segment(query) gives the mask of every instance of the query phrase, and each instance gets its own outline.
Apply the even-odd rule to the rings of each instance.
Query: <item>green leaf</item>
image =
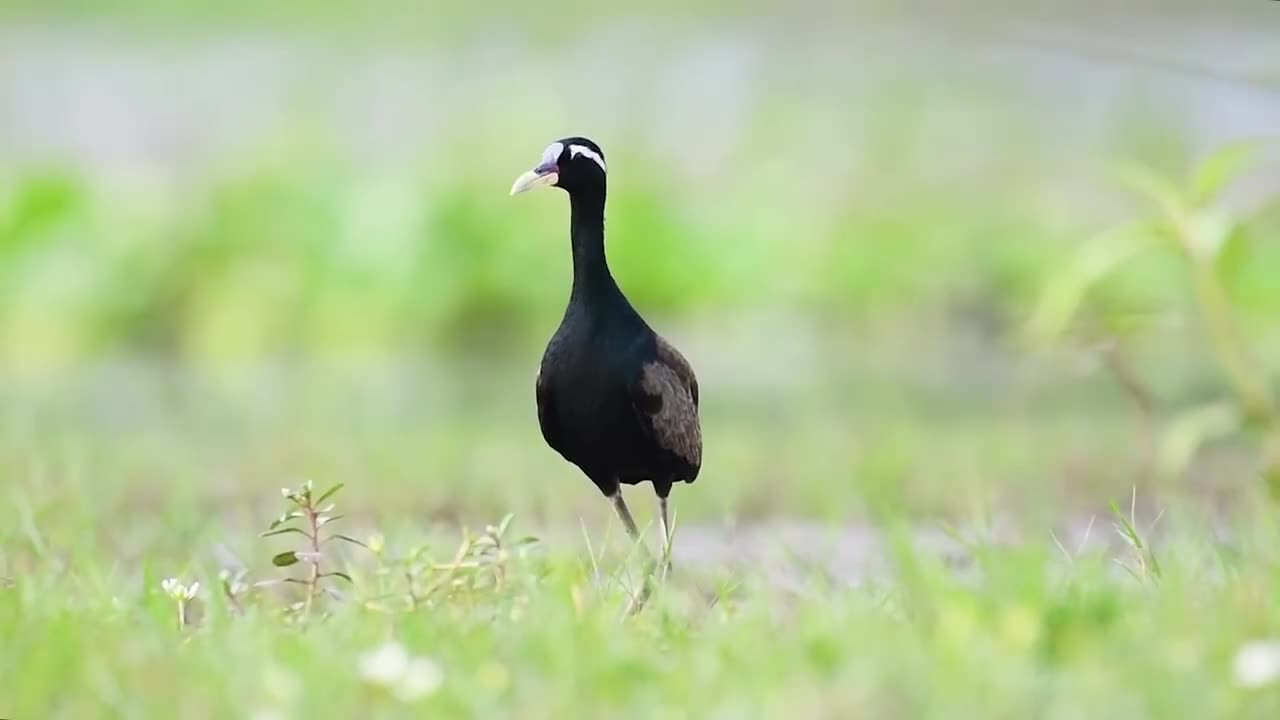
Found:
[[[340,515],[328,516],[322,515],[317,517],[317,527],[321,527],[337,520],[339,520],[345,517],[344,515]]]
[[[289,511],[271,522],[269,529],[274,529],[292,520],[304,517],[303,512],[297,511]]]
[[[1274,283],[1275,274],[1268,269],[1280,266],[1280,243],[1272,241],[1274,220],[1249,217],[1237,220],[1216,259],[1216,270],[1233,303],[1237,303],[1243,318],[1255,312],[1262,311],[1274,314],[1280,301],[1280,293],[1273,292],[1280,287]]]
[[[350,543],[369,549],[365,543],[352,537],[342,534],[334,534],[329,537],[330,540],[341,540]]]
[[[1116,170],[1117,179],[1132,190],[1159,206],[1166,217],[1177,218],[1185,208],[1186,204],[1183,200],[1181,192],[1174,182],[1141,165],[1125,165]]]
[[[318,506],[343,488],[345,484],[343,483],[338,483],[333,486],[324,492],[314,501],[314,505]]]
[[[330,571],[320,575],[321,578],[326,577],[338,577],[343,579],[350,583],[354,583],[352,579],[348,574],[338,571]]]
[[[259,537],[267,537],[281,535],[291,533],[296,533],[305,536],[307,535],[302,529],[294,527],[285,527],[271,530],[261,533]]]
[[[500,537],[504,536],[507,531],[510,524],[514,518],[514,514],[509,513],[504,516],[499,524],[496,534]]]
[[[1136,549],[1141,550],[1143,545],[1140,535],[1132,524],[1129,519],[1119,507],[1113,499],[1109,503],[1112,513],[1116,520],[1115,526],[1118,532],[1130,545]]]
[[[1126,226],[1105,232],[1085,244],[1071,261],[1057,274],[1050,278],[1027,325],[1033,339],[1043,342],[1056,340],[1066,331],[1090,290],[1112,272],[1145,249],[1152,241],[1153,235],[1148,224],[1143,223]]]
[[[272,564],[278,567],[287,567],[295,564],[299,562],[299,559],[295,551],[287,551],[275,555],[272,559]]]
[[[1195,214],[1187,223],[1187,241],[1189,248],[1199,261],[1215,262],[1235,230],[1235,225],[1226,214],[1215,210],[1204,210]]]
[[[1226,144],[1212,153],[1195,168],[1191,180],[1191,189],[1195,202],[1202,204],[1213,201],[1229,182],[1240,175],[1251,165],[1257,161],[1261,143],[1256,141],[1246,141]]]

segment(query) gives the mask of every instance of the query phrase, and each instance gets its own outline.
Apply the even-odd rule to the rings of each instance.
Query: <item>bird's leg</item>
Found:
[[[626,504],[620,488],[613,493],[610,498],[617,513],[628,533],[635,543],[641,544],[641,539],[640,534]]]
[[[663,546],[661,556],[661,575],[664,582],[672,567],[672,529],[669,518],[668,500],[667,496],[659,496],[660,519],[663,538]]]
[[[629,533],[647,560],[641,587],[638,593],[632,597],[627,609],[627,615],[637,614],[647,602],[652,592],[652,583],[655,567],[655,562],[645,546],[619,488],[610,498],[618,515]]]

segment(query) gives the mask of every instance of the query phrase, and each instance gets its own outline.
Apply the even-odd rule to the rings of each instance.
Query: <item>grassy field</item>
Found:
[[[708,2],[642,19],[608,6],[511,6],[508,20],[396,2],[379,12],[327,1],[299,20],[289,6],[138,0],[109,7],[18,2],[3,7],[1,96],[17,99],[0,123],[0,718],[696,717],[701,718],[1274,718],[1280,711],[1280,507],[1280,420],[1274,375],[1280,359],[1280,228],[1275,145],[1250,129],[1271,127],[1278,62],[1262,10],[1239,19],[1230,43],[1196,44],[1217,23],[1188,14],[1185,35],[1140,23],[1108,53],[1054,25],[969,22],[946,33],[889,12],[773,19],[768,9]],[[562,313],[570,276],[563,197],[507,198],[506,189],[551,139],[582,130],[602,142],[610,161],[609,256],[627,295],[690,358],[700,377],[706,462],[697,484],[676,489],[675,569],[634,616],[626,614],[649,573],[597,491],[541,442],[531,388],[539,351]],[[649,490],[627,494],[642,525],[653,519]],[[1164,45],[1172,61],[1132,67]]]
[[[1276,535],[1269,511],[1241,517],[1228,543],[1187,514],[1169,513],[1159,540],[1128,547],[1109,516],[1100,516],[1083,551],[1069,538],[1056,548],[1045,527],[1037,539],[1009,545],[973,539],[959,562],[918,548],[900,518],[883,517],[889,571],[857,587],[812,568],[795,587],[779,587],[762,568],[695,572],[680,564],[638,616],[623,617],[627,597],[638,588],[638,564],[615,537],[534,543],[519,516],[504,527],[475,528],[465,537],[385,511],[400,527],[384,536],[351,531],[346,518],[325,527],[353,533],[373,550],[336,542],[319,568],[346,572],[353,581],[326,577],[314,602],[305,604],[306,585],[257,585],[288,574],[268,562],[295,534],[255,541],[253,528],[212,520],[202,507],[165,499],[147,522],[135,497],[131,513],[96,504],[93,494],[56,503],[35,492],[41,470],[9,492],[21,499],[4,531],[6,585],[0,592],[0,623],[4,637],[2,711],[9,717],[600,717],[773,717],[798,713],[808,717],[1272,717],[1280,707],[1277,688]],[[251,571],[218,576],[215,543],[228,539],[246,553]],[[278,495],[250,516],[265,530],[273,514],[264,508],[289,504]],[[96,482],[129,481],[82,467]],[[1116,541],[1117,549],[1100,549],[1097,540]]]
[[[352,386],[325,376],[156,381],[156,368],[107,370],[55,388],[29,386],[6,397],[0,443],[8,521],[0,531],[1,713],[7,717],[602,717],[850,717],[1271,717],[1279,707],[1276,524],[1243,440],[1216,443],[1186,471],[1167,476],[1149,470],[1140,419],[1102,383],[990,399],[885,372],[891,390],[824,386],[742,394],[717,382],[706,388],[707,470],[697,484],[677,489],[676,569],[639,615],[623,616],[646,568],[626,543],[599,493],[539,443],[525,384],[459,371],[413,369],[439,383]],[[301,472],[314,479],[316,492],[343,481],[329,529],[374,547],[331,541],[319,569],[352,576],[328,578],[308,611],[305,586],[260,583],[307,575],[306,564],[275,568],[272,556],[308,545],[299,534],[259,537],[290,506],[278,486],[298,487]],[[167,580],[198,584],[181,627]],[[642,523],[650,522],[652,501],[643,487],[628,495]],[[1123,531],[1136,481],[1136,548]]]

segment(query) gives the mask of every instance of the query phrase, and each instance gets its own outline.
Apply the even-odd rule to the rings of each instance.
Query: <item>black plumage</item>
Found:
[[[558,141],[547,148],[539,165],[516,181],[512,195],[537,186],[559,186],[569,194],[571,205],[570,233],[573,263],[573,285],[564,317],[544,353],[536,383],[538,419],[545,442],[576,466],[611,500],[628,531],[638,540],[638,533],[618,486],[651,481],[659,500],[665,551],[669,552],[670,534],[667,499],[674,483],[695,481],[700,470],[702,449],[698,383],[691,366],[675,348],[654,332],[629,302],[610,273],[603,246],[607,167],[601,149],[591,141],[577,136]]]

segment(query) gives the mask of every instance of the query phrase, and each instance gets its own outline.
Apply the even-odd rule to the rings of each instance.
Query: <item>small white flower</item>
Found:
[[[282,497],[286,498],[290,498],[294,493],[290,488],[286,487],[282,487],[280,490]]]
[[[1271,639],[1247,642],[1237,650],[1234,661],[1234,676],[1237,685],[1250,688],[1263,686],[1273,682],[1280,678],[1280,640]]]
[[[359,671],[364,681],[383,687],[403,702],[411,702],[426,696],[437,689],[443,681],[443,672],[437,663],[428,658],[411,656],[402,645],[394,641],[388,641],[376,649],[362,655],[359,659]]]
[[[391,687],[401,678],[409,664],[409,657],[407,651],[398,643],[394,641],[388,641],[378,648],[362,655],[359,660],[360,675],[368,682],[386,687]]]
[[[397,697],[404,702],[410,702],[424,697],[433,692],[441,685],[443,678],[443,673],[438,664],[429,658],[421,657],[414,657],[410,661],[394,691]]]
[[[196,598],[200,585],[198,581],[194,582],[188,587],[176,578],[167,578],[161,582],[162,590],[175,600],[186,601]]]

